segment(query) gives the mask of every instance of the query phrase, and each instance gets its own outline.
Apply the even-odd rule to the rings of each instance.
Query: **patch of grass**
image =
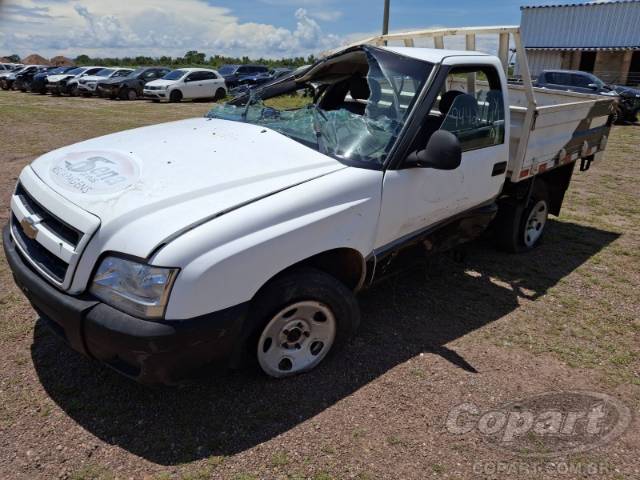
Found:
[[[115,480],[116,478],[115,474],[107,468],[99,465],[93,464],[89,464],[82,467],[71,474],[69,478],[71,480]]]
[[[274,467],[283,467],[289,464],[289,460],[288,455],[286,452],[282,451],[281,452],[277,452],[271,456],[271,466]]]
[[[392,435],[391,435],[387,437],[387,443],[392,446],[406,446],[407,442],[404,440],[396,436]]]
[[[255,480],[258,478],[253,475],[248,473],[238,473],[231,478],[234,480]]]
[[[316,474],[311,478],[314,480],[334,480],[334,477],[331,475],[325,472],[321,472]]]
[[[324,445],[321,447],[321,451],[326,454],[335,454],[336,452],[336,450],[334,446],[330,445]]]
[[[311,103],[313,98],[299,95],[286,95],[283,96],[265,100],[264,103],[266,106],[280,110],[299,109]]]

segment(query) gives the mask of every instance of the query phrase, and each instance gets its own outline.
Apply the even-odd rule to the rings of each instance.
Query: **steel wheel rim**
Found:
[[[133,90],[129,90],[128,93],[128,100],[132,101],[136,99],[137,97],[137,93]]]
[[[260,337],[257,348],[257,358],[262,369],[269,375],[275,377],[282,377],[292,375],[310,370],[319,364],[330,350],[334,342],[336,331],[336,323],[335,316],[329,307],[320,302],[312,301],[302,301],[290,305],[284,308],[271,318]]]
[[[541,200],[535,204],[530,213],[525,224],[524,235],[524,242],[527,247],[531,247],[535,244],[542,234],[546,223],[548,212],[547,201]]]

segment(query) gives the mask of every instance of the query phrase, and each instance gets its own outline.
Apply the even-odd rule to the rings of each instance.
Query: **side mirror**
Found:
[[[424,168],[432,168],[440,170],[453,170],[459,167],[461,163],[462,152],[460,143],[457,137],[449,131],[443,130],[438,130],[432,134],[424,150],[412,152],[406,159],[404,163],[405,168],[411,168],[415,167]]]
[[[591,83],[587,85],[589,86],[588,87],[593,90],[598,90],[599,88],[599,86],[597,84]]]

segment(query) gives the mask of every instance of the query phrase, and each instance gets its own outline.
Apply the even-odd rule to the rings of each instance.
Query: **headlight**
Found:
[[[100,265],[94,276],[90,290],[95,296],[118,309],[135,316],[145,318],[159,318],[163,316],[172,286],[179,269],[156,267],[117,257],[106,257]]]

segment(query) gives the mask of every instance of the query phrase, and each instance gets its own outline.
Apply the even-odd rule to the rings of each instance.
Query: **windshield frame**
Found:
[[[93,74],[93,76],[97,76],[107,78],[114,74],[117,70],[117,69],[109,67],[106,67]],[[108,74],[106,75],[100,75],[101,72],[105,72],[103,71],[108,71]]]
[[[182,79],[187,75],[189,74],[189,70],[183,69],[178,68],[170,71],[164,76],[160,78],[163,80],[174,81],[178,81]],[[181,75],[177,78],[167,78],[172,74],[176,72],[181,72]]]
[[[364,151],[351,158],[339,153],[340,147],[349,146],[349,140],[334,138],[338,143],[333,144],[338,150],[325,152],[319,142],[326,143],[328,136],[319,140],[317,146],[303,136],[291,135],[277,128],[272,128],[277,132],[297,142],[349,166],[374,170],[386,170],[390,164],[394,163],[398,143],[402,140],[406,130],[413,121],[414,113],[422,102],[431,85],[440,64],[396,52],[383,48],[367,45],[360,45],[343,50],[309,65],[301,73],[297,69],[278,79],[239,95],[226,104],[246,108],[242,119],[227,118],[220,111],[220,117],[216,117],[215,107],[206,115],[210,118],[219,118],[270,128],[270,124],[257,121],[247,121],[246,117],[250,107],[269,99],[302,89],[314,83],[314,77],[318,72],[322,75],[323,64],[356,51],[364,52],[369,65],[368,72],[365,77],[369,83],[370,78],[375,81],[386,80],[391,86],[393,95],[397,100],[402,88],[394,77],[399,76],[415,81],[414,93],[409,103],[400,107],[396,105],[396,116],[364,113],[357,116],[367,119],[364,123],[366,130],[373,128],[383,128],[389,135],[388,143],[368,152]],[[338,112],[344,109],[330,110],[317,109],[318,98],[314,98],[308,105],[293,109],[272,109],[281,112],[303,111],[304,109],[321,110],[325,113]],[[367,144],[355,138],[350,146],[359,149]],[[395,60],[406,63],[400,65],[397,71],[392,69]],[[370,105],[374,108],[379,107],[379,99],[372,104],[367,101],[367,113]],[[424,68],[424,76],[410,74],[414,68],[417,74]],[[318,136],[316,129],[318,120],[314,112],[314,130]],[[263,105],[263,110],[271,108]],[[352,126],[358,129],[357,122]],[[389,62],[383,62],[386,56]],[[352,124],[347,120],[346,126]],[[411,63],[416,64],[412,69]],[[375,159],[379,154],[380,160]],[[317,82],[321,83],[322,77]],[[331,124],[334,129],[336,124]]]

